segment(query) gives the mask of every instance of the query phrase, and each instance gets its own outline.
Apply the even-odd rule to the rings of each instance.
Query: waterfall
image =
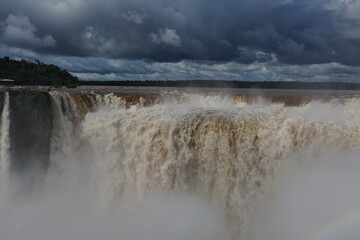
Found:
[[[191,94],[175,92],[168,92],[154,99],[121,97],[113,94],[90,94],[76,97],[67,93],[52,93],[58,114],[54,131],[63,133],[72,149],[69,164],[68,168],[73,169],[79,168],[83,170],[92,164],[92,184],[97,185],[105,201],[113,202],[121,202],[122,197],[131,194],[141,201],[153,192],[190,192],[210,199],[222,208],[227,210],[235,231],[241,226],[248,226],[248,216],[252,210],[251,203],[260,196],[263,191],[266,179],[274,173],[292,154],[306,149],[309,159],[328,150],[351,151],[360,148],[359,99],[349,99],[344,102],[335,100],[328,102],[313,101],[300,106],[286,106],[280,103],[271,103],[265,99],[250,103],[242,97],[217,94]],[[64,158],[56,158],[57,154],[65,149],[58,144],[57,150],[53,149],[52,155],[55,162],[64,163]],[[333,111],[341,111],[338,116],[329,117]],[[54,147],[57,141],[53,138]],[[92,154],[85,156],[84,152]]]
[[[9,133],[10,127],[10,117],[9,119],[10,111],[10,106],[9,93],[5,91],[4,98],[4,103],[3,110],[1,116],[1,127],[0,148],[0,164],[1,170],[0,170],[2,187],[5,187],[7,181],[8,181],[10,166],[10,153],[9,155],[10,143]]]
[[[233,239],[247,240],[252,228],[252,218],[258,203],[270,190],[269,186],[278,180],[281,172],[296,162],[308,166],[324,155],[342,155],[359,152],[360,148],[360,97],[329,98],[324,101],[309,98],[290,100],[243,96],[226,93],[196,93],[176,91],[167,91],[159,93],[101,93],[62,90],[49,92],[51,104],[51,127],[50,163],[46,173],[44,188],[27,201],[22,199],[20,211],[15,203],[9,217],[0,215],[0,231],[6,233],[10,240],[36,232],[40,239],[54,239],[42,230],[44,225],[56,232],[60,224],[68,230],[59,235],[59,239],[98,239],[103,235],[113,239],[183,239],[181,235],[168,235],[167,224],[174,229],[181,229],[184,223],[189,227],[193,225],[196,233],[210,234],[211,238],[200,237],[195,240],[210,240],[229,239],[221,235],[217,237],[208,232],[222,226],[233,235]],[[9,94],[6,93],[1,122],[1,185],[6,182],[9,164]],[[41,118],[33,105],[28,105],[26,114],[33,114],[33,123],[44,117],[48,112],[42,113]],[[2,226],[9,218],[11,227],[20,220],[26,222],[12,232]],[[170,237],[147,237],[146,231],[160,233]],[[152,227],[158,220],[160,230],[153,231]],[[145,207],[156,195],[156,204]],[[214,209],[219,210],[222,214],[209,215]],[[20,110],[23,102],[19,101],[17,106]],[[205,220],[209,218],[216,219],[211,223]],[[339,164],[346,166],[346,158]],[[136,234],[127,232],[123,229],[133,230]],[[21,131],[17,136],[22,141],[21,133],[27,129]],[[15,111],[15,107],[11,111],[11,119]],[[62,218],[67,222],[58,223]],[[337,180],[329,181],[335,184]],[[21,150],[21,143],[17,149]]]

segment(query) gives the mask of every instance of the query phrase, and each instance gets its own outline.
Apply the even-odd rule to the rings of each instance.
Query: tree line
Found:
[[[10,79],[15,80],[14,85],[32,85],[55,86],[69,86],[78,84],[78,78],[72,75],[68,72],[66,70],[62,69],[55,65],[51,64],[45,64],[37,60],[34,62],[23,59],[19,61],[10,59],[10,58],[6,56],[0,59],[0,79]]]
[[[277,81],[255,82],[216,80],[182,80],[174,81],[170,80],[124,81],[79,81],[77,77],[53,64],[45,64],[37,60],[33,62],[26,60],[13,60],[8,57],[0,58],[0,79],[13,79],[15,85],[34,85],[53,86],[58,87],[62,86],[75,87],[78,85],[93,85],[116,86],[143,86],[166,87],[199,87],[222,88],[248,88],[291,89],[326,89],[349,90],[360,90],[360,84],[358,83],[321,82],[295,82]]]

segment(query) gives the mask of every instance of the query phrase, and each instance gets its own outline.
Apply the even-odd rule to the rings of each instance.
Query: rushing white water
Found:
[[[304,105],[292,107],[265,101],[258,101],[254,104],[245,103],[242,98],[219,94],[210,95],[173,92],[165,92],[160,98],[147,105],[146,98],[130,99],[110,94],[106,95],[96,94],[82,95],[63,93],[52,93],[57,113],[54,132],[52,156],[53,165],[58,166],[67,162],[67,169],[81,169],[81,175],[88,174],[93,177],[82,182],[90,182],[91,187],[97,188],[103,201],[114,204],[124,201],[123,198],[130,195],[140,202],[155,192],[162,193],[177,192],[194,194],[210,200],[219,207],[226,210],[234,232],[245,232],[252,209],[252,202],[262,194],[265,182],[293,154],[300,151],[306,151],[306,158],[310,159],[328,151],[353,151],[360,147],[359,99],[335,100],[328,102],[315,101]]]
[[[5,193],[9,179],[10,163],[9,148],[10,150],[10,136],[9,138],[10,132],[9,134],[10,128],[10,117],[9,119],[10,108],[9,93],[7,92],[5,93],[4,94],[4,101],[3,110],[1,115],[0,146],[0,188],[3,194],[4,193]]]
[[[262,240],[269,236],[277,240],[300,239],[292,237],[291,226],[286,225],[289,230],[286,234],[269,235],[265,230],[269,222],[257,220],[262,199],[272,199],[277,208],[276,198],[270,198],[277,190],[277,181],[291,182],[288,177],[279,177],[284,170],[296,165],[297,175],[303,175],[300,165],[311,165],[325,154],[340,156],[360,150],[360,98],[335,98],[330,101],[310,101],[289,105],[259,98],[251,102],[248,97],[225,94],[203,94],[176,92],[165,92],[155,95],[147,94],[119,96],[115,94],[104,94],[73,92],[50,92],[53,111],[53,127],[51,145],[50,166],[43,191],[25,201],[13,202],[13,208],[0,218],[0,230],[10,240],[20,239],[28,236],[32,239],[138,239],[164,240],[169,239],[226,240],[230,234],[235,239],[247,240],[254,239]],[[272,231],[281,232],[281,226],[274,224]],[[304,226],[304,234],[297,236],[306,236],[309,228]],[[265,220],[282,214],[272,213]],[[359,168],[355,163],[352,173]],[[2,223],[6,223],[9,228],[2,228]],[[285,224],[283,217],[278,221]],[[321,164],[327,164],[326,158]],[[265,231],[258,231],[258,226]]]

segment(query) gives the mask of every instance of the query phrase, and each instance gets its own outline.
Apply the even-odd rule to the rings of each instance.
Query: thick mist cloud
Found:
[[[3,0],[0,3],[1,41],[9,47],[20,47],[43,53],[72,56],[85,56],[130,59],[140,59],[158,62],[189,60],[204,61],[233,61],[243,63],[264,62],[271,61],[271,54],[275,55],[279,62],[290,64],[311,64],[337,62],[346,65],[360,65],[360,36],[358,29],[360,22],[358,15],[360,8],[359,1],[321,0],[245,0],[241,1],[233,0],[179,0],[175,1],[157,0],[152,1],[136,0],[132,1],[114,0],[103,1],[92,0]],[[14,18],[26,22],[28,28],[21,28],[11,32],[9,28],[15,28],[8,21]]]

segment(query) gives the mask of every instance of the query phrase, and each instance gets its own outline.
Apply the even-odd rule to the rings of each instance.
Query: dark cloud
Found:
[[[43,37],[39,37],[36,35],[37,29],[29,20],[28,16],[15,16],[10,14],[2,25],[2,29],[3,29],[2,33],[1,38],[4,42],[10,45],[14,44],[15,45],[27,48],[39,49],[44,48],[50,48],[55,47],[57,43],[55,39],[51,35],[47,35]]]
[[[2,0],[0,4],[1,42],[10,47],[18,47],[33,50],[40,53],[85,57],[97,57],[131,59],[141,59],[158,62],[187,60],[250,63],[272,61],[274,55],[279,62],[290,64],[307,64],[336,62],[347,65],[360,65],[360,35],[358,31],[360,20],[358,14],[360,7],[359,1],[323,0],[212,0],[178,0],[174,1],[162,0],[136,0],[132,1],[110,0],[105,1],[95,0]]]
[[[251,64],[245,64],[234,62],[217,62],[205,63],[196,61],[164,62],[151,62],[139,60],[111,59],[99,57],[58,57],[50,55],[46,56],[40,55],[28,50],[24,50],[20,48],[7,48],[0,44],[0,55],[11,55],[18,60],[23,58],[31,60],[38,59],[43,62],[54,64],[66,69],[75,74],[81,79],[90,80],[171,80],[215,79],[230,80],[253,81],[313,81],[358,82],[358,77],[360,73],[360,67],[347,66],[337,63],[302,65],[287,65],[276,62],[274,59],[270,62],[266,61],[258,61]],[[259,56],[263,53],[257,53]]]
[[[330,81],[357,82],[360,71],[360,0],[173,0],[131,0],[0,0],[0,56],[7,55],[19,59],[23,58],[32,60],[39,59],[44,62],[58,65],[85,79],[109,80],[170,79],[214,79],[254,81]]]

